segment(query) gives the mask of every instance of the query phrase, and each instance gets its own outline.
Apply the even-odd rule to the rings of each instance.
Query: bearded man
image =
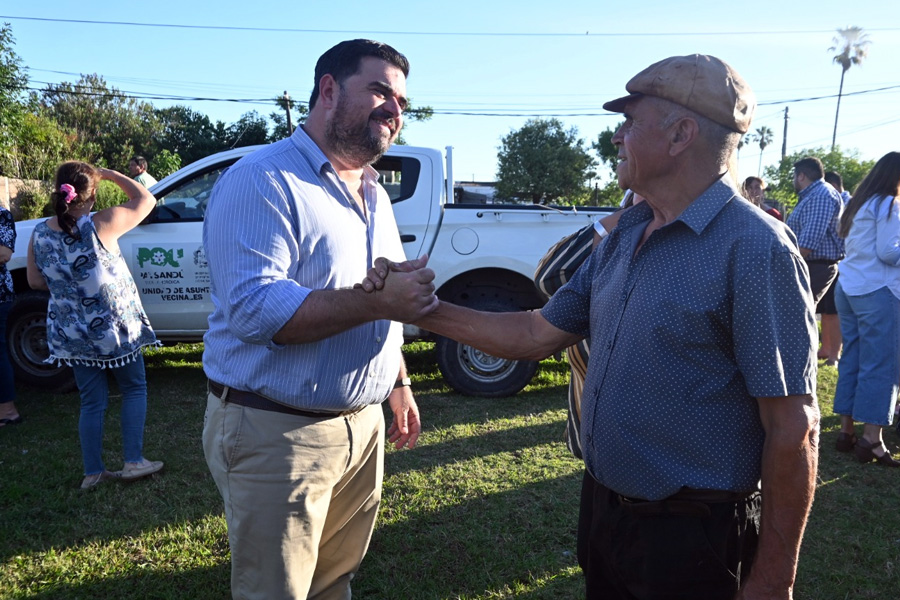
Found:
[[[421,423],[401,353],[402,320],[414,320],[436,307],[432,272],[424,267],[388,283],[385,294],[369,294],[352,286],[364,279],[376,256],[405,258],[389,200],[372,165],[389,147],[400,131],[406,98],[407,58],[389,46],[369,40],[350,40],[329,49],[317,62],[308,120],[290,137],[246,156],[227,171],[213,189],[202,234],[210,269],[213,309],[202,362],[210,382],[202,441],[207,463],[224,500],[232,559],[231,589],[234,598],[350,599],[350,582],[367,550],[380,502],[385,424],[381,404],[387,398],[394,418],[387,435],[397,448],[416,446]]]

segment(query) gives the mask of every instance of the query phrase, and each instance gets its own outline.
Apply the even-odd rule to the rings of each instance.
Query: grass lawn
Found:
[[[566,362],[545,360],[531,386],[512,399],[480,399],[456,395],[442,383],[429,343],[407,346],[407,359],[426,429],[414,451],[387,450],[382,510],[370,549],[354,584],[354,599],[564,599],[583,597],[583,585],[575,557],[575,531],[582,467],[564,448]],[[74,599],[101,598],[217,599],[229,596],[229,554],[221,500],[207,470],[199,442],[206,399],[200,345],[181,345],[152,351],[147,357],[150,404],[145,436],[145,456],[167,462],[162,474],[129,484],[113,482],[85,492],[78,489],[82,476],[77,430],[78,395],[54,396],[21,389],[17,402],[26,423],[0,429],[0,598]],[[821,367],[818,390],[824,418],[818,492],[802,550],[795,598],[802,600],[897,599],[900,595],[900,471],[859,464],[833,450],[839,424],[830,407],[836,376],[835,368]],[[109,468],[122,467],[117,398],[112,399],[108,414],[104,457]],[[899,439],[893,430],[885,433],[889,449],[897,454]]]

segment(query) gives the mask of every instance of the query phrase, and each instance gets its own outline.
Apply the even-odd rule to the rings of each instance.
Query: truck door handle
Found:
[[[403,234],[399,236],[402,243],[413,242],[416,240],[416,236],[412,234]]]

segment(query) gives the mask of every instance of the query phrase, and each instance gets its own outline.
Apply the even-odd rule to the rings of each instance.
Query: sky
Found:
[[[458,0],[450,3],[414,0],[398,3],[341,0],[324,2],[157,0],[149,3],[96,0],[75,3],[68,0],[0,0],[0,22],[10,22],[18,53],[36,89],[94,72],[123,92],[144,96],[260,100],[288,93],[295,99],[309,100],[316,58],[341,40],[365,37],[388,43],[406,55],[412,65],[406,88],[414,105],[432,107],[436,115],[428,122],[408,122],[403,131],[408,144],[438,148],[452,146],[455,181],[494,181],[497,155],[503,137],[523,126],[529,118],[556,117],[589,143],[622,119],[601,109],[604,102],[625,95],[625,82],[645,67],[668,56],[698,53],[716,55],[737,70],[755,91],[759,103],[751,130],[767,125],[774,133],[773,142],[762,152],[753,141],[740,152],[739,172],[742,178],[779,162],[788,108],[787,154],[831,144],[841,71],[829,49],[838,27],[862,26],[871,42],[867,59],[846,74],[837,133],[838,146],[873,161],[900,145],[900,15],[894,3],[883,0],[758,1],[739,3],[683,0],[618,3],[574,0],[501,2]],[[229,124],[251,109],[266,115],[277,109],[271,103],[153,99],[155,107],[183,104]],[[597,172],[607,179],[609,168],[600,165]]]

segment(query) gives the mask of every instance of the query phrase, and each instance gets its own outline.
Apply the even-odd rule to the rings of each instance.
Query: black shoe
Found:
[[[862,463],[867,463],[875,460],[878,465],[889,467],[900,467],[900,461],[895,460],[887,450],[883,443],[872,444],[863,438],[858,440],[854,449],[854,453],[858,461]],[[876,455],[872,450],[880,446],[885,452],[880,456]]]
[[[844,453],[852,452],[857,442],[857,438],[855,433],[851,434],[840,432],[835,444],[836,451]]]

